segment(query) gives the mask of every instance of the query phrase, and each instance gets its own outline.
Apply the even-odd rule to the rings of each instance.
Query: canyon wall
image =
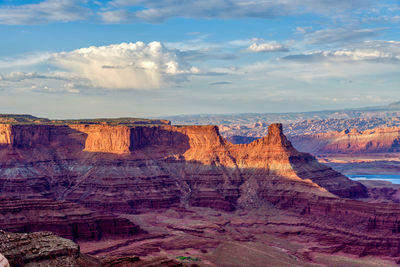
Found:
[[[141,232],[140,228],[126,219],[115,216],[107,215],[103,213],[89,210],[77,204],[64,201],[59,201],[44,199],[36,199],[22,200],[6,198],[0,198],[0,229],[13,232],[33,232],[43,230],[50,231],[68,239],[75,240],[99,240],[104,238],[127,237]]]
[[[11,125],[5,124],[0,124],[0,146],[8,145],[11,144]]]
[[[385,153],[400,152],[400,127],[390,127],[388,128],[378,128],[361,132],[354,129],[350,131],[332,132],[315,134],[292,136],[291,140],[296,148],[301,151],[307,152],[318,155],[325,154],[344,154],[367,153]]]
[[[297,151],[284,135],[280,124],[271,124],[266,136],[249,144],[234,145],[223,138],[215,126],[186,126],[156,125],[143,126],[73,125],[2,125],[0,153],[0,193],[4,199],[0,201],[0,227],[12,231],[23,231],[50,230],[68,238],[96,239],[106,236],[133,234],[141,230],[134,225],[114,216],[101,214],[92,210],[135,214],[158,209],[178,207],[208,207],[219,210],[232,211],[237,209],[248,210],[266,205],[270,205],[283,212],[279,220],[263,222],[271,226],[271,232],[283,231],[297,236],[299,232],[331,244],[341,244],[344,251],[359,255],[374,254],[399,255],[400,233],[400,208],[394,204],[387,205],[357,201],[368,197],[367,189],[361,184],[348,178],[320,163],[311,155]]]
[[[140,126],[80,125],[11,125],[3,136],[10,136],[11,141],[6,148],[1,149],[0,189],[2,194],[6,196],[24,198],[57,198],[80,203],[90,208],[127,212],[135,212],[150,208],[163,208],[186,203],[196,206],[208,206],[228,210],[235,209],[243,203],[255,202],[244,197],[251,186],[259,182],[266,184],[277,190],[285,186],[287,191],[300,191],[315,195],[336,196],[353,198],[366,197],[367,192],[364,186],[317,162],[313,156],[296,151],[283,134],[281,124],[271,125],[267,136],[248,145],[234,145],[226,141],[215,126],[178,126],[162,125]]]

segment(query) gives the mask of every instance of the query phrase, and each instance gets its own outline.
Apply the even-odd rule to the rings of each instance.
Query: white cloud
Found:
[[[81,4],[87,1],[69,0],[47,0],[36,4],[31,4],[7,6],[0,7],[0,24],[16,25],[33,24],[38,24],[50,22],[68,22],[86,19],[90,14],[90,10],[81,6]]]
[[[68,73],[56,72],[47,73],[29,72],[12,72],[7,74],[0,74],[0,86],[9,90],[23,92],[31,91],[35,92],[50,93],[71,93],[73,94],[80,93],[80,90],[76,88],[76,83],[81,87],[85,85],[85,81]]]
[[[257,0],[244,0],[240,1],[232,0],[205,0],[201,1],[191,0],[186,1],[172,0],[156,0],[152,1],[142,0],[114,0],[109,3],[109,10],[98,13],[106,23],[126,22],[140,20],[151,22],[160,22],[173,17],[200,18],[243,18],[248,17],[269,19],[279,16],[309,12],[312,13],[327,13],[333,10],[338,11],[349,9],[357,9],[368,5],[372,2],[368,0],[355,0],[351,1],[345,0],[282,0],[273,1]],[[141,7],[136,11],[129,11],[129,7]]]
[[[21,56],[14,58],[1,58],[0,61],[0,69],[21,68],[21,67],[30,66],[43,63],[47,61],[50,58],[51,54],[49,53],[31,53],[33,54],[29,54],[22,56]]]
[[[33,4],[6,5],[0,6],[0,24],[16,25],[37,24],[55,22],[67,22],[87,19],[97,13],[101,20],[107,23],[116,23],[136,21],[161,22],[167,19],[175,17],[196,18],[258,18],[269,19],[286,15],[308,13],[332,13],[332,11],[356,10],[370,5],[372,1],[368,0],[335,0],[278,0],[274,1],[256,0],[204,0],[200,1],[192,0],[185,1],[173,0],[131,0],[97,1],[92,1],[95,5],[90,6],[87,0],[46,0]]]
[[[247,52],[252,52],[256,53],[261,52],[277,52],[288,51],[288,49],[282,44],[278,43],[274,41],[268,42],[262,41],[264,40],[260,40],[256,39],[247,49],[244,50]]]
[[[82,48],[69,52],[65,52],[54,54],[50,60],[50,63],[67,70],[88,80],[93,87],[108,89],[140,89],[144,90],[161,88],[167,83],[185,80],[187,74],[196,74],[200,72],[196,67],[193,67],[183,60],[175,53],[167,49],[160,42],[152,42],[148,44],[140,42],[134,43],[123,43],[106,46]]]
[[[366,41],[361,43],[353,44],[347,48],[317,51],[312,51],[301,54],[294,54],[275,60],[271,60],[253,63],[250,65],[242,66],[237,73],[242,79],[266,81],[277,79],[281,81],[290,80],[299,80],[308,83],[318,83],[332,79],[345,79],[355,81],[368,81],[377,82],[378,78],[387,81],[396,81],[400,75],[400,42],[396,41]]]
[[[364,61],[387,62],[395,62],[400,61],[400,42],[396,41],[365,41],[365,42],[356,44],[345,49],[330,50],[322,51],[317,51],[301,54],[284,57],[284,59],[299,62],[346,62]]]
[[[306,38],[310,44],[322,44],[343,43],[347,43],[361,40],[378,36],[385,28],[363,29],[341,28],[331,29],[327,29],[319,30],[312,32],[306,32],[303,28],[297,29],[301,32],[303,29],[302,33],[306,34]]]

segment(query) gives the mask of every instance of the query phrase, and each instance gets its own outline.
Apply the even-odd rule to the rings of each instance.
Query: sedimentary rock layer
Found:
[[[0,229],[13,232],[21,232],[50,231],[63,237],[75,240],[98,240],[103,238],[124,237],[139,233],[141,229],[126,219],[89,210],[77,204],[46,199],[34,199],[24,200],[0,198]]]
[[[400,211],[400,207],[398,204],[376,203],[370,203],[347,199],[332,199],[324,197],[317,199],[304,198],[300,195],[287,197],[283,195],[268,196],[271,203],[282,210],[286,210],[297,213],[297,217],[289,216],[285,219],[279,220],[272,220],[267,224],[273,227],[271,232],[280,233],[285,235],[298,236],[303,239],[307,239],[320,242],[321,246],[314,249],[331,253],[340,251],[361,256],[370,255],[386,255],[395,257],[399,256],[400,246],[400,223],[399,219]]]
[[[51,204],[37,197],[78,203],[90,209],[127,213],[143,212],[150,209],[169,208],[175,206],[197,206],[230,211],[240,208],[248,210],[265,205],[271,205],[284,215],[287,210],[289,221],[281,220],[268,221],[269,225],[286,225],[293,235],[299,231],[330,244],[350,244],[348,251],[359,255],[372,254],[398,255],[400,210],[398,206],[366,203],[350,199],[367,197],[367,190],[364,186],[317,162],[313,156],[297,151],[283,134],[281,124],[274,124],[269,127],[267,136],[246,145],[234,145],[226,141],[215,126],[186,126],[180,127],[167,125],[145,126],[71,125],[21,125],[4,127],[0,155],[0,192],[4,197],[20,199],[0,205],[5,209],[2,214],[17,214],[4,216],[3,221],[9,218],[15,221],[4,223],[14,231],[33,231],[24,227],[41,223],[54,232],[52,225],[61,225],[63,229],[72,229],[60,234],[76,239],[75,233],[80,229],[83,237],[97,238],[104,235],[104,228],[112,229],[111,225],[128,232],[131,226],[121,221],[109,221],[103,216],[99,217],[94,213],[56,202]],[[103,229],[101,221],[105,221]]]
[[[216,126],[188,126],[180,127],[167,125],[147,126],[71,125],[4,125],[2,133],[3,147],[0,151],[0,192],[4,195],[23,198],[49,198],[62,199],[83,204],[87,207],[91,208],[125,212],[134,212],[149,208],[164,208],[176,205],[186,204],[232,210],[242,205],[252,205],[261,201],[246,197],[256,187],[263,187],[265,191],[284,190],[288,192],[300,192],[317,196],[365,197],[367,193],[365,187],[320,164],[312,156],[296,151],[283,134],[281,124],[274,124],[269,127],[269,132],[267,136],[248,145],[234,145],[226,141],[219,133]]]
[[[43,232],[28,234],[17,234],[0,231],[0,253],[4,255],[12,266],[51,266],[55,267],[62,266],[69,266],[73,267],[84,266],[94,266],[92,267],[103,266],[96,259],[82,254],[80,253],[79,246],[70,240],[58,237],[49,233]]]
[[[385,153],[400,152],[400,127],[391,127],[387,128],[378,128],[361,132],[354,129],[350,131],[347,130],[339,132],[334,132],[315,134],[292,136],[291,140],[296,148],[301,151],[312,153],[316,155],[329,154],[338,154]]]

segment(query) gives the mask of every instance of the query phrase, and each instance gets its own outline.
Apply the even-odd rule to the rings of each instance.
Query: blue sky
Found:
[[[158,116],[203,113],[285,112],[381,105],[400,100],[400,1],[333,0],[214,0],[194,1],[160,0],[148,1],[138,0],[88,1],[63,0],[43,1],[20,1],[2,0],[0,4],[0,113],[25,113],[54,118],[66,118],[132,116]]]

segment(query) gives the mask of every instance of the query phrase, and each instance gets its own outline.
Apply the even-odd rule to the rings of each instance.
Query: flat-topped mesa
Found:
[[[80,203],[90,208],[115,210],[133,212],[151,208],[166,208],[183,203],[200,206],[216,207],[231,210],[239,206],[238,199],[244,194],[249,196],[247,200],[266,197],[279,192],[306,192],[311,195],[334,197],[332,193],[338,196],[354,198],[367,196],[367,190],[358,182],[352,181],[328,167],[317,162],[311,155],[298,152],[284,136],[281,124],[272,124],[266,137],[246,145],[232,145],[220,135],[217,126],[126,125],[84,124],[70,125],[12,125],[4,128],[3,140],[16,140],[11,147],[0,147],[0,151],[4,157],[0,157],[0,193],[7,196],[21,195],[21,198],[52,197]],[[260,191],[243,189],[248,187],[252,188],[256,184]],[[249,190],[257,193],[252,196],[248,195]]]
[[[179,151],[183,153],[191,147],[198,147],[202,146],[212,147],[220,145],[225,141],[219,134],[217,126],[172,126],[167,124],[161,125],[152,125],[154,124],[131,126],[123,125],[89,124],[51,125],[27,124],[12,125],[8,124],[0,124],[0,146],[8,146],[13,148],[26,149],[31,149],[38,146],[44,146],[58,149],[67,147],[76,152],[80,151],[110,153],[117,154],[128,154],[134,151],[146,148],[158,148],[160,151],[168,149],[176,152]]]

